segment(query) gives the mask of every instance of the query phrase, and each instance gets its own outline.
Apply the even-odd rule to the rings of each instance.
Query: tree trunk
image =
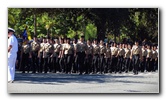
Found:
[[[114,42],[116,42],[116,34],[114,32]]]
[[[36,13],[34,11],[34,35],[37,35],[36,30]]]
[[[101,21],[103,22],[97,24],[97,39],[98,41],[103,40],[104,42],[106,30],[105,23],[105,21]]]

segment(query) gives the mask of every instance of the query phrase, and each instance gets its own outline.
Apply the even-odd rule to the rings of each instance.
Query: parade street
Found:
[[[119,74],[119,73],[113,74],[115,73],[109,74],[97,74],[85,75],[71,74],[51,73],[43,74],[45,73],[38,73],[34,74],[30,73],[22,73],[16,72],[16,77],[14,83],[8,83],[8,93],[159,93],[159,73],[157,72],[150,72],[140,73],[137,75],[133,75],[133,73],[132,72]]]

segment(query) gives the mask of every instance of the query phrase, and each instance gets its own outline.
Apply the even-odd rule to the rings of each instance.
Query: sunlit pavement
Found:
[[[16,72],[16,77],[14,83],[7,83],[8,85],[8,93],[159,93],[159,73],[157,72],[150,72],[140,73],[137,75],[133,75],[133,73],[132,72],[128,73],[124,73],[118,74],[120,73],[114,74],[95,74],[85,75],[71,74],[51,73],[46,73],[48,74],[42,73],[38,73],[34,74],[30,73],[22,73]]]

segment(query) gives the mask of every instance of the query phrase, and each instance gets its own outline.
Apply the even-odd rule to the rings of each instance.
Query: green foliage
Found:
[[[95,25],[90,23],[90,25],[89,23],[86,27],[85,37],[86,41],[88,39],[94,39],[98,37],[96,37],[97,35],[97,29]]]
[[[146,39],[152,42],[157,42],[158,40],[158,8],[104,8],[8,8],[8,27],[12,27],[16,30],[16,34],[19,35],[23,32],[26,26],[28,27],[28,31],[32,34],[33,37],[34,33],[38,35],[38,37],[48,36],[55,37],[62,36],[66,36],[70,38],[80,37],[81,35],[85,35],[85,39],[91,39],[95,38],[99,39],[103,39],[106,37],[112,40],[117,41],[122,41],[124,37],[133,40],[137,39],[142,40],[146,38]]]

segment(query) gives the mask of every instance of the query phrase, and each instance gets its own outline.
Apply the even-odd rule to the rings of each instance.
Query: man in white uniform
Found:
[[[18,42],[16,38],[13,33],[15,33],[15,30],[11,28],[8,28],[8,81],[9,83],[13,83],[15,75],[15,65],[17,56],[18,46]]]

